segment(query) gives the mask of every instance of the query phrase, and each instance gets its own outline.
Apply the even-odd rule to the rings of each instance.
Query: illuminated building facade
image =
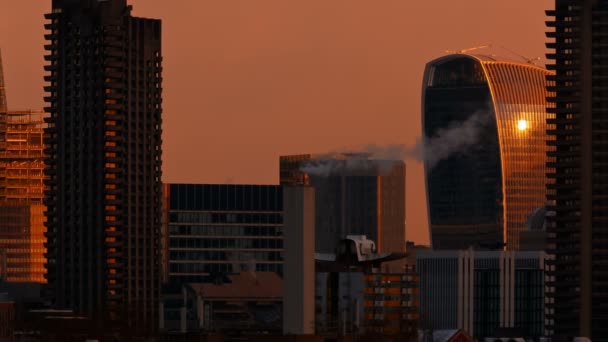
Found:
[[[0,278],[6,282],[29,282],[44,283],[45,266],[44,228],[43,181],[44,160],[43,149],[43,113],[30,111],[8,111],[3,71],[2,59],[0,54],[0,224],[2,228],[0,232]]]
[[[608,87],[608,52],[606,45],[608,34],[608,1],[574,0],[556,0],[554,9],[546,12],[551,18],[547,23],[549,28],[547,48],[551,49],[547,57],[550,61],[547,67],[556,73],[547,77],[548,90],[556,93],[550,99],[549,157],[548,210],[555,214],[547,217],[548,249],[553,257],[548,274],[550,286],[553,292],[548,307],[549,326],[556,339],[569,340],[577,336],[586,337],[594,341],[608,341],[608,308],[606,301],[608,294],[608,100],[606,96]]]
[[[333,253],[339,241],[349,235],[365,235],[371,240],[375,241],[379,252],[405,252],[405,162],[398,160],[374,160],[363,154],[342,154],[329,157],[309,155],[280,156],[280,181],[282,185],[307,185],[315,187],[316,199],[316,252]]]
[[[526,222],[530,211],[545,205],[546,163],[546,133],[547,125],[545,76],[550,75],[548,71],[533,65],[506,61],[487,56],[463,54],[454,54],[437,59],[427,64],[423,82],[423,108],[422,112],[423,130],[427,148],[430,141],[439,142],[451,130],[456,130],[461,138],[461,149],[445,156],[426,155],[425,170],[429,220],[433,249],[465,249],[471,247],[482,249],[500,249],[505,243],[508,250],[518,250],[520,232],[526,229]]]
[[[43,140],[43,113],[39,112],[25,111],[19,112],[11,111],[0,114],[0,224],[2,228],[0,235],[0,251],[2,259],[2,280],[12,282],[45,282],[45,261],[44,254],[46,250],[44,246],[45,238],[43,194],[44,167]]]
[[[397,335],[401,337],[400,341],[418,341],[419,311],[419,278],[414,266],[410,265],[402,270],[402,274],[392,273],[369,273],[364,276],[365,282],[363,306],[364,310],[364,317],[363,324],[365,333],[372,335]]]
[[[48,126],[45,130],[47,188],[45,194],[47,209],[47,263],[48,295],[57,309],[72,309],[76,314],[88,317],[105,329],[124,328],[135,334],[153,334],[158,328],[161,275],[162,184],[161,179],[161,61],[161,20],[133,17],[125,0],[53,0],[51,13],[46,15],[46,81]]]

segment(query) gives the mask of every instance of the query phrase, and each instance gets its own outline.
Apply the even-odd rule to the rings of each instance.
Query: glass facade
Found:
[[[3,281],[14,282],[28,282],[45,283],[45,238],[44,215],[45,207],[43,203],[44,176],[43,113],[31,111],[8,111],[0,114],[0,225],[2,229],[0,233],[0,253],[2,269],[0,275]]]
[[[433,247],[437,249],[465,249],[471,246],[482,249],[501,248],[504,242],[509,250],[519,249],[519,233],[524,230],[528,215],[535,209],[545,205],[546,161],[546,98],[548,94],[544,87],[544,79],[549,71],[532,65],[497,60],[491,57],[467,55],[450,55],[431,62],[427,65],[423,87],[423,129],[426,142],[454,129],[463,129],[459,133],[472,144],[435,162],[428,162],[435,156],[428,156],[425,166],[429,222]]]
[[[171,284],[183,284],[189,282],[204,282],[211,281],[219,276],[247,271],[266,271],[275,272],[282,275],[283,263],[283,192],[281,186],[263,185],[215,185],[193,184],[165,184],[165,193],[167,200],[166,208],[168,243],[166,249],[168,255],[167,264],[168,279]]]
[[[527,339],[536,339],[545,335],[545,294],[544,267],[547,260],[545,252],[481,251],[453,251],[443,250],[441,251],[424,251],[417,254],[417,268],[420,279],[420,308],[422,329],[464,329],[469,334],[479,340],[490,337],[501,337],[501,331],[509,330]]]
[[[339,241],[349,235],[363,235],[375,242],[379,252],[403,252],[405,248],[405,162],[398,160],[374,160],[363,154],[338,154],[334,156],[297,155],[280,157],[280,180],[282,185],[309,185],[315,187],[316,239],[316,252],[333,253]]]

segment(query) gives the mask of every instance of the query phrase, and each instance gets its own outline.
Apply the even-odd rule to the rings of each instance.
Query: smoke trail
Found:
[[[326,176],[343,171],[363,171],[378,168],[387,172],[391,169],[395,161],[408,160],[417,160],[424,163],[430,168],[435,167],[439,162],[448,158],[457,153],[466,153],[479,141],[480,137],[490,122],[492,114],[486,111],[479,111],[470,116],[467,120],[451,123],[448,127],[438,130],[436,134],[424,141],[419,137],[414,145],[395,144],[385,145],[368,144],[362,147],[348,150],[357,151],[348,153],[332,152],[321,155],[303,165],[300,170],[309,174],[320,176]]]

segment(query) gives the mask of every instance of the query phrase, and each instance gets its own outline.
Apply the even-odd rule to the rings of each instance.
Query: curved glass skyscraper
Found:
[[[545,76],[550,72],[534,65],[501,60],[488,56],[461,54],[453,54],[431,61],[426,67],[423,83],[422,119],[425,142],[425,168],[429,221],[432,245],[436,249],[465,249],[469,247],[484,249],[501,248],[504,242],[509,250],[518,250],[520,232],[524,230],[528,215],[536,208],[544,206],[546,190],[546,99]]]

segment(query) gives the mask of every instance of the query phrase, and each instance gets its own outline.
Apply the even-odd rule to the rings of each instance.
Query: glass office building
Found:
[[[375,242],[379,252],[405,252],[405,178],[406,166],[402,160],[377,160],[364,153],[344,153],[330,156],[320,156],[308,154],[285,156],[280,156],[280,184],[285,185],[298,185],[313,186],[315,190],[316,234],[316,252],[333,253],[339,241],[349,235],[363,235]]]
[[[511,250],[519,249],[519,233],[525,229],[529,212],[545,205],[546,163],[546,98],[545,77],[549,74],[548,70],[529,64],[511,62],[488,56],[461,54],[452,54],[427,63],[423,83],[422,117],[425,142],[425,169],[429,222],[432,244],[434,249],[465,249],[471,247],[482,249],[498,249],[504,244]]]
[[[420,326],[424,329],[436,330],[455,329],[462,329],[475,338],[500,337],[501,332],[508,332],[519,337],[535,339],[546,335],[545,326],[545,281],[544,271],[547,255],[543,252],[485,251],[453,251],[444,250],[440,251],[421,251],[416,256],[416,266],[420,281]]]
[[[241,272],[274,272],[282,275],[283,265],[283,192],[281,186],[267,185],[223,185],[201,184],[165,184],[165,190],[168,245],[164,247],[166,254],[166,267],[169,283],[180,284],[213,281],[228,274],[237,274]]]
[[[0,235],[0,251],[2,259],[2,280],[12,282],[30,282],[45,283],[45,237],[43,191],[44,172],[43,119],[44,113],[31,111],[10,111],[6,113],[0,113],[0,224],[2,228]]]
[[[7,105],[2,62],[0,55],[0,224],[2,228],[0,232],[0,278],[6,282],[32,282],[45,283],[45,236],[43,194],[44,167],[43,122],[44,113],[35,111],[8,111]]]

